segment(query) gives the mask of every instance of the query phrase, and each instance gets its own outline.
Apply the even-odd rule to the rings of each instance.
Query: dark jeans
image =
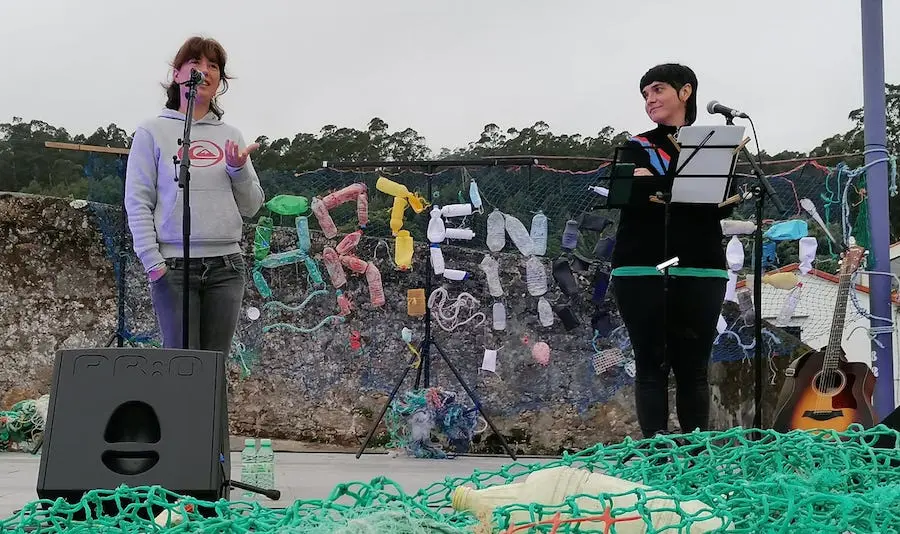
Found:
[[[246,283],[246,267],[241,254],[232,254],[228,256],[190,259],[189,286],[190,293],[189,322],[189,349],[220,351],[228,355],[237,325]],[[184,263],[182,258],[166,259],[168,270],[161,278],[150,283],[150,292],[155,313],[161,330],[164,348],[182,348],[183,314],[183,291]]]
[[[664,353],[663,329],[664,279],[660,276],[626,276],[614,278],[613,288],[617,305],[628,332],[634,352],[636,367],[635,387],[637,418],[644,437],[649,437],[668,430],[669,407],[668,384],[670,369],[674,372],[676,387],[676,411],[682,432],[687,433],[696,429],[709,430],[710,395],[708,380],[708,367],[718,319],[722,308],[727,280],[699,277],[669,277],[669,295],[666,317],[667,360]]]

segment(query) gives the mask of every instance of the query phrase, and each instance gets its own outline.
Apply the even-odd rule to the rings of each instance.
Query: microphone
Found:
[[[712,100],[707,106],[708,113],[713,114],[721,114],[729,118],[750,118],[747,114],[720,104],[718,101]]]
[[[194,85],[199,85],[205,81],[205,77],[204,73],[196,69],[192,68],[190,78],[187,84]]]

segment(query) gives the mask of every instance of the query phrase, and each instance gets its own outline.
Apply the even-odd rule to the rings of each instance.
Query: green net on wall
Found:
[[[554,461],[529,464],[516,462],[495,471],[475,471],[468,477],[448,478],[412,493],[404,492],[398,484],[385,477],[338,485],[325,500],[299,500],[284,509],[268,509],[256,503],[218,501],[213,503],[176,495],[154,486],[90,492],[77,503],[34,501],[10,518],[0,521],[0,529],[19,532],[118,533],[158,532],[368,533],[607,532],[683,532],[713,518],[731,533],[888,533],[900,530],[900,433],[882,425],[869,429],[854,427],[842,433],[775,432],[740,429],[667,436],[596,446]],[[667,507],[675,515],[668,525],[650,526],[657,497],[642,489],[616,494],[570,496],[561,504],[550,506],[527,502],[497,506],[491,515],[478,516],[451,508],[452,494],[459,485],[480,488],[523,481],[532,472],[562,466],[589,470],[631,481],[664,493],[674,504]],[[152,521],[162,513],[162,524],[168,518],[184,518],[178,525],[159,526]],[[703,512],[688,512],[688,501],[701,501],[709,507]],[[528,520],[510,525],[511,513],[525,511]],[[95,513],[105,504],[113,513]]]

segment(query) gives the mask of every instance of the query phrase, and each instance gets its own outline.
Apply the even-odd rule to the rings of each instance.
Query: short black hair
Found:
[[[639,91],[643,91],[646,86],[654,82],[661,82],[669,84],[678,91],[687,84],[690,84],[692,88],[691,94],[686,103],[686,108],[685,121],[687,125],[693,124],[697,117],[697,78],[693,70],[686,66],[674,63],[667,63],[654,66],[645,73],[640,81]]]

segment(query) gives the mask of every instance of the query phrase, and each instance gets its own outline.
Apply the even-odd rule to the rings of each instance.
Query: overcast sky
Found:
[[[590,0],[442,0],[198,1],[0,0],[0,121],[40,119],[82,134],[112,122],[132,133],[136,123],[160,110],[164,101],[160,85],[171,74],[168,64],[185,38],[198,33],[218,38],[229,52],[228,70],[237,77],[223,101],[227,120],[243,130],[245,138],[293,136],[297,132],[317,133],[327,123],[364,129],[371,117],[382,117],[394,131],[410,126],[426,137],[430,148],[460,147],[476,139],[486,123],[522,128],[543,119],[554,133],[593,135],[606,125],[636,133],[652,127],[644,112],[637,82],[652,65],[673,60],[692,66],[699,78],[698,96],[701,109],[713,98],[753,116],[763,150],[811,150],[824,138],[849,129],[848,112],[863,104],[860,2],[855,0],[755,0],[748,2],[648,0],[612,1]],[[886,81],[900,84],[900,31],[885,33]],[[884,21],[900,21],[900,0],[884,0]],[[702,110],[697,124],[722,122]]]

